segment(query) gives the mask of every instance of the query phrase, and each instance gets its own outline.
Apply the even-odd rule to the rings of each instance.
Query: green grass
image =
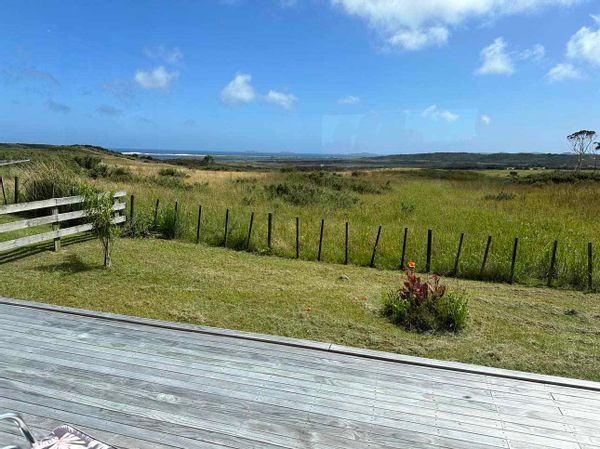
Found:
[[[116,243],[113,258],[114,268],[110,271],[103,269],[100,244],[92,241],[66,246],[60,253],[44,252],[0,265],[0,295],[132,315],[310,339],[414,355],[550,374],[600,380],[600,361],[597,350],[600,344],[600,295],[579,292],[454,280],[448,281],[452,288],[465,289],[470,295],[470,322],[467,330],[457,335],[414,334],[394,326],[379,314],[383,292],[398,286],[403,279],[398,272],[269,257],[181,242],[119,239]],[[342,274],[349,276],[347,281],[339,279]]]
[[[576,182],[531,184],[511,181],[506,171],[487,172],[432,170],[403,170],[361,171],[358,176],[295,172],[212,172],[187,168],[177,169],[184,177],[160,176],[161,171],[174,169],[166,164],[129,159],[102,152],[97,153],[105,166],[125,168],[131,176],[118,180],[107,176],[91,180],[90,173],[74,161],[75,154],[90,154],[90,148],[83,148],[70,157],[66,149],[35,153],[36,159],[30,164],[0,169],[0,175],[5,174],[10,194],[14,174],[21,176],[23,192],[46,173],[76,182],[92,182],[104,189],[122,189],[135,195],[137,211],[150,216],[157,198],[161,200],[161,208],[172,208],[178,200],[182,228],[181,239],[190,242],[195,240],[198,205],[203,205],[202,242],[219,246],[223,240],[225,209],[230,208],[229,241],[231,247],[242,249],[245,245],[250,214],[255,213],[251,251],[289,257],[295,257],[295,216],[300,217],[300,257],[305,260],[316,260],[321,219],[325,219],[323,261],[340,263],[344,260],[344,224],[350,222],[350,261],[357,265],[369,265],[378,225],[382,225],[382,233],[376,261],[376,267],[394,270],[399,268],[404,226],[409,228],[406,258],[415,260],[418,267],[424,267],[427,230],[433,230],[432,270],[445,274],[452,271],[460,233],[466,233],[457,277],[504,282],[508,280],[514,237],[520,238],[514,282],[530,285],[545,285],[549,269],[550,256],[553,240],[559,241],[554,285],[582,289],[587,287],[587,243],[591,242],[596,253],[600,250],[600,182],[595,181],[596,175],[584,176],[587,180]],[[267,249],[266,226],[268,212],[274,213],[273,249]],[[493,238],[486,271],[480,276],[481,262],[488,234]],[[593,285],[600,285],[600,267],[594,263]],[[549,172],[537,170],[524,172],[520,179],[530,175],[541,176]],[[11,157],[20,155],[14,149]]]

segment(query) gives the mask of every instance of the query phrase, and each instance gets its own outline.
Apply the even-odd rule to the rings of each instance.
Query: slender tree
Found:
[[[569,144],[571,152],[573,152],[577,157],[577,169],[581,170],[585,156],[589,153],[592,144],[596,135],[596,131],[586,130],[581,130],[567,136],[567,140]]]
[[[594,168],[596,171],[597,167],[597,158],[598,154],[600,151],[600,142],[594,142],[594,149],[593,147],[594,153]]]
[[[84,209],[86,212],[86,216],[89,222],[93,226],[92,231],[98,238],[102,245],[104,252],[104,265],[107,269],[112,267],[111,253],[110,252],[112,243],[118,231],[117,227],[113,221],[113,202],[114,192],[106,192],[100,193],[94,188],[88,185],[83,185],[80,190],[84,200]]]

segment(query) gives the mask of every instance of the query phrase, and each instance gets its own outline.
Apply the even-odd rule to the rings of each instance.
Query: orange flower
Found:
[[[414,269],[416,265],[414,261],[410,261],[408,264],[409,268]]]

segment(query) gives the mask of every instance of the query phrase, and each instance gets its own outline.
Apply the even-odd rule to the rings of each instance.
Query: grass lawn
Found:
[[[101,250],[98,242],[93,240],[64,247],[60,253],[43,252],[0,265],[0,295],[11,297],[117,313],[310,339],[413,355],[595,380],[600,380],[600,295],[576,292],[466,281],[447,280],[452,287],[466,289],[471,295],[471,320],[468,329],[460,335],[423,335],[407,332],[391,324],[378,314],[383,292],[399,285],[402,279],[398,272],[269,257],[187,243],[159,240],[122,240],[117,240],[113,256],[114,268],[110,272],[101,267]],[[345,273],[349,280],[339,279]]]

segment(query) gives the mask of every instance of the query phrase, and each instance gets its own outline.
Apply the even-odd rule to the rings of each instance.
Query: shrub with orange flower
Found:
[[[405,272],[406,278],[401,288],[388,293],[384,298],[383,315],[387,317],[393,322],[411,330],[422,332],[433,330],[458,332],[466,326],[468,319],[468,301],[464,292],[448,292],[447,287],[440,283],[440,277],[434,273],[429,282],[421,280],[413,271],[415,265],[412,261],[408,264],[409,270]]]

